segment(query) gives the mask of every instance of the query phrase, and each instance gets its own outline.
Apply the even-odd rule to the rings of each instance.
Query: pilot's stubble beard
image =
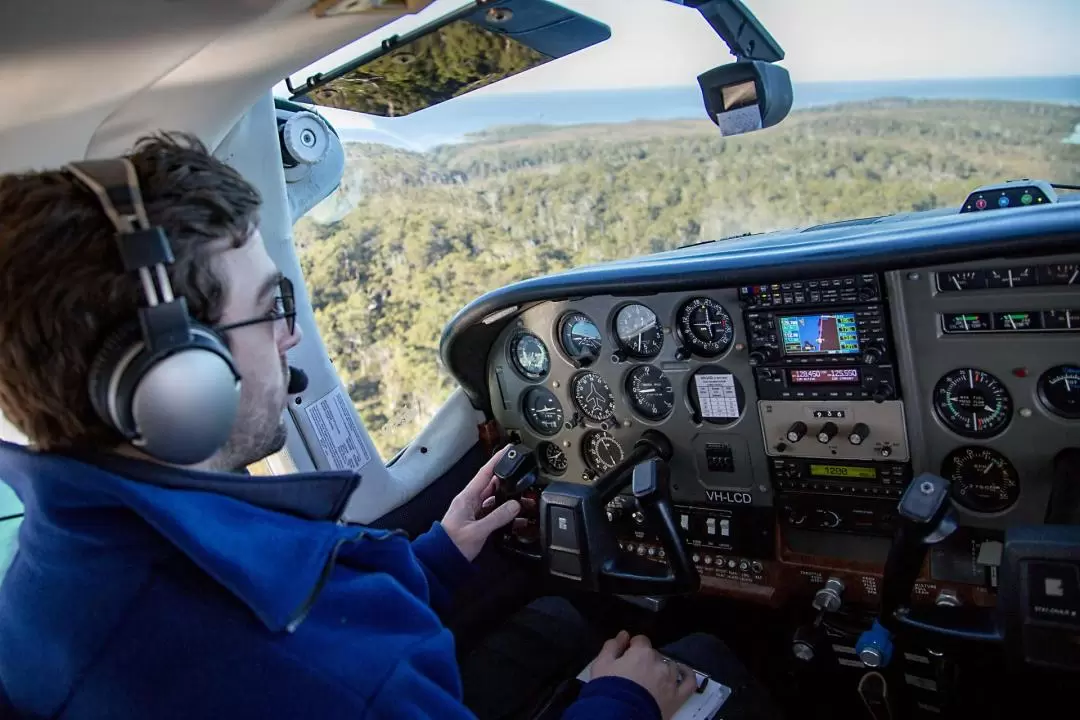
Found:
[[[240,470],[282,449],[287,439],[287,430],[283,416],[286,405],[286,387],[288,375],[287,365],[283,362],[282,368],[283,378],[281,382],[270,384],[260,383],[247,394],[242,395],[241,405],[229,439],[224,447],[220,450],[214,463],[215,469],[222,471]]]

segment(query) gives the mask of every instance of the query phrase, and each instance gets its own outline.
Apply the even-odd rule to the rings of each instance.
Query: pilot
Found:
[[[188,135],[144,137],[127,158],[140,184],[146,224],[162,228],[175,261],[167,269],[172,292],[185,299],[195,335],[211,345],[216,337],[241,383],[235,420],[224,444],[200,463],[167,462],[189,438],[176,436],[209,371],[174,370],[166,390],[148,386],[168,407],[157,408],[167,430],[155,454],[131,441],[112,411],[134,385],[112,371],[147,330],[135,322],[136,309],[150,304],[147,288],[123,267],[115,222],[76,167],[0,178],[0,411],[29,439],[29,447],[0,443],[0,477],[12,486],[26,507],[19,548],[0,589],[0,716],[82,718],[455,718],[474,717],[466,707],[453,636],[440,619],[490,533],[514,520],[520,505],[512,500],[478,518],[478,510],[492,497],[494,456],[452,502],[444,518],[419,537],[336,522],[356,477],[334,472],[261,479],[237,471],[284,447],[289,349],[300,342],[288,279],[279,274],[256,227],[260,198],[252,186]],[[669,718],[695,690],[695,673],[659,654],[645,637],[622,633],[605,643],[565,718]],[[200,435],[189,419],[185,434]]]

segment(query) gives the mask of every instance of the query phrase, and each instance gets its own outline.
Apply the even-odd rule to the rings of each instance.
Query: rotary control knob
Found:
[[[796,443],[804,437],[808,429],[806,424],[801,421],[797,421],[791,425],[786,434],[786,438],[789,442]]]
[[[860,445],[870,435],[870,427],[865,423],[859,422],[854,425],[851,432],[848,436],[849,442],[853,445]]]
[[[830,442],[837,434],[839,429],[835,423],[830,421],[825,423],[818,432],[817,437],[819,443],[826,444]]]
[[[609,521],[614,522],[620,520],[623,516],[624,512],[622,506],[616,503],[612,503],[607,506],[606,510],[606,514]]]
[[[758,367],[764,365],[768,360],[768,354],[765,352],[760,350],[756,350],[749,353],[748,360],[751,367]]]
[[[956,591],[955,590],[946,588],[941,590],[938,594],[935,600],[935,605],[939,607],[959,607],[962,603]]]
[[[645,522],[645,517],[642,511],[636,509],[631,516],[635,524],[639,525],[643,525]]]
[[[869,365],[875,365],[879,363],[884,356],[884,346],[880,343],[872,343],[865,347],[862,354],[863,363]]]

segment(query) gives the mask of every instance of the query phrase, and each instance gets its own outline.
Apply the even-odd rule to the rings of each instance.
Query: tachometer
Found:
[[[572,394],[577,406],[586,417],[597,422],[602,422],[611,418],[614,413],[614,399],[610,387],[601,376],[594,372],[583,372],[575,377],[572,382]]]
[[[1037,389],[1040,400],[1049,411],[1061,417],[1072,419],[1080,419],[1080,366],[1074,365],[1059,365],[1049,369],[1042,374],[1038,381]]]
[[[975,438],[990,438],[1002,432],[1008,425],[1012,416],[1012,403],[1010,394],[999,379],[987,372],[970,368],[962,368],[950,372],[941,378],[934,388],[933,397],[934,410],[945,425],[959,435]]]
[[[685,303],[678,311],[677,322],[678,329],[683,342],[699,355],[709,357],[720,355],[730,347],[734,337],[734,326],[731,318],[726,309],[718,302],[708,297],[696,297]]]
[[[659,354],[663,344],[663,328],[654,312],[644,305],[635,303],[624,306],[616,313],[615,324],[616,334],[620,346],[627,354],[637,358],[651,358]]]
[[[550,357],[547,349],[543,342],[537,336],[526,332],[515,335],[510,344],[510,353],[513,364],[520,374],[530,380],[537,380],[546,376],[550,368]]]
[[[1019,497],[1019,484],[1017,472],[1011,462],[1002,454],[988,447],[961,447],[951,452],[943,461],[941,475],[951,480],[951,495],[958,504],[970,510],[986,513],[999,512],[1011,507]]]
[[[592,470],[599,474],[606,472],[611,469],[623,459],[624,455],[622,448],[618,443],[608,432],[595,431],[588,434],[584,440],[583,451],[586,462]]]
[[[572,312],[563,317],[560,322],[559,335],[561,344],[564,351],[571,360],[580,366],[588,366],[600,356],[602,341],[600,331],[589,317],[579,312]]]
[[[633,409],[645,418],[652,420],[658,420],[667,416],[672,410],[674,406],[674,391],[672,383],[662,371],[655,367],[648,365],[643,365],[633,369],[626,377],[626,388]]]
[[[564,473],[569,465],[566,456],[558,446],[550,442],[541,442],[537,448],[537,456],[542,469],[547,472],[554,475],[560,475]]]
[[[533,387],[523,396],[523,412],[527,422],[537,433],[547,436],[555,435],[562,426],[564,417],[561,405],[553,393],[542,387]]]

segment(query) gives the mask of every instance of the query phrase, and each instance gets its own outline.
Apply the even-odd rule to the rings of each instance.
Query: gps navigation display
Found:
[[[785,355],[836,354],[857,354],[860,350],[855,315],[851,312],[793,316],[783,316],[779,318],[783,341]]]

